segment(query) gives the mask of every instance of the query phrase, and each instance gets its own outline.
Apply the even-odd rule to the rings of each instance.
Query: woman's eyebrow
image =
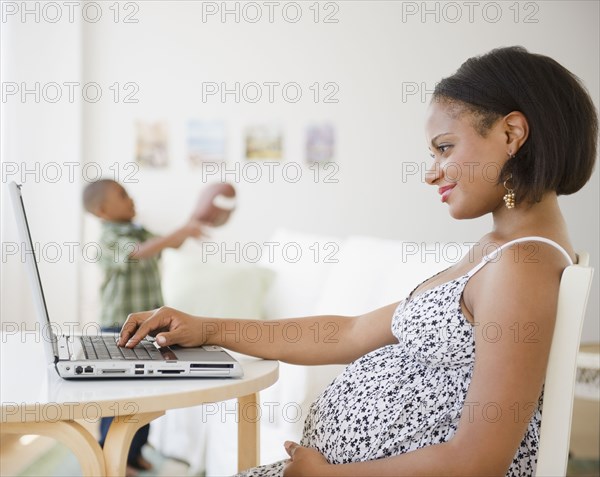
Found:
[[[452,134],[451,132],[445,132],[437,135],[433,138],[432,137],[431,144],[433,146],[435,146],[434,142],[439,138],[442,136]]]

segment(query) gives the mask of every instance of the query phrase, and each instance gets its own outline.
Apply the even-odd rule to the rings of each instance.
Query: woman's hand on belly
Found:
[[[286,451],[290,457],[284,466],[283,477],[308,476],[324,476],[331,475],[329,471],[333,469],[333,465],[329,464],[325,457],[315,449],[307,447],[303,447],[294,442],[286,441],[284,444]]]

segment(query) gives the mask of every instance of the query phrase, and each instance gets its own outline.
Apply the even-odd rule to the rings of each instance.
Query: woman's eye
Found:
[[[452,147],[449,145],[440,145],[435,148],[437,150],[442,154],[450,147]],[[431,158],[435,159],[435,154],[433,153],[431,153],[429,154]]]

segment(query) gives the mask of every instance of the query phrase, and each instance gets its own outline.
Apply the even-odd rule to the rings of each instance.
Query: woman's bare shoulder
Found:
[[[515,243],[503,248],[496,256],[471,277],[464,291],[464,302],[469,313],[474,313],[477,308],[477,302],[487,295],[486,290],[490,287],[497,288],[499,278],[502,277],[502,290],[495,290],[498,296],[507,295],[511,290],[515,293],[526,293],[529,287],[557,288],[559,283],[562,272],[569,263],[561,250],[554,246],[542,241],[528,240]],[[557,243],[564,249],[574,263],[576,262],[576,255],[568,239],[557,234],[553,236],[532,233],[518,237],[511,238],[495,236],[491,234],[484,236],[480,242],[475,245],[472,251],[473,259],[469,261],[472,268],[481,261],[483,257],[513,240],[525,236],[541,236]],[[518,276],[520,280],[510,279]]]

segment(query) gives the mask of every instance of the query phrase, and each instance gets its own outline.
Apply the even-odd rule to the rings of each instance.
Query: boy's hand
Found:
[[[121,330],[117,345],[132,348],[148,335],[155,336],[158,344],[164,346],[176,344],[186,347],[200,346],[206,343],[208,336],[208,322],[206,327],[202,326],[202,319],[168,307],[162,307],[155,310],[130,314]]]
[[[179,248],[185,241],[187,239],[191,237],[198,238],[202,236],[207,236],[203,232],[204,224],[196,219],[192,218],[183,226],[178,229],[168,237],[169,241],[169,246],[173,248]]]
[[[194,218],[191,218],[182,229],[184,230],[186,237],[191,237],[198,238],[204,235],[203,228],[205,224]]]

